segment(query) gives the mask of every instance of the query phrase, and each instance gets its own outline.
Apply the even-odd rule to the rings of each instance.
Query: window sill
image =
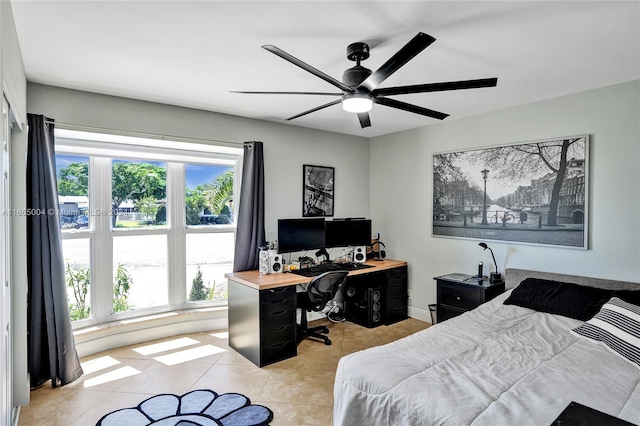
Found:
[[[77,329],[73,331],[78,356],[83,357],[114,348],[136,344],[152,340],[188,333],[225,329],[228,327],[227,306],[215,306],[217,307],[196,308],[149,315],[135,318],[125,319]]]

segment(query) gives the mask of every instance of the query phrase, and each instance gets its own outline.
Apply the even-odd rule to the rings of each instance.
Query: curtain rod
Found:
[[[116,129],[64,123],[49,119],[44,121],[47,124],[53,124],[57,127],[69,130],[80,129],[91,131],[102,131],[111,134],[117,134],[123,136],[143,136],[154,139],[165,140],[171,140],[179,142],[190,142],[188,141],[199,142],[214,143],[218,145],[234,147],[243,147],[243,143],[213,140],[201,138],[183,137],[179,136],[167,135],[135,131],[131,131]]]

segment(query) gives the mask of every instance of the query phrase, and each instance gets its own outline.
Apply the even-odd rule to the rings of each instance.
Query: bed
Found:
[[[474,310],[389,344],[350,354],[340,360],[335,377],[333,422],[335,426],[389,425],[550,425],[572,401],[636,424],[640,424],[640,366],[603,345],[572,331],[587,321],[504,303],[511,295],[521,295],[527,285],[536,290],[539,282],[574,283],[579,291],[619,292],[640,295],[640,283],[635,283],[507,268],[505,272],[506,292]],[[557,307],[574,306],[561,300]],[[596,308],[599,315],[602,305]]]

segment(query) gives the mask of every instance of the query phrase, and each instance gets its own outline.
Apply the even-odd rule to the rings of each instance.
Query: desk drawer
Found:
[[[441,284],[438,289],[438,303],[440,304],[458,308],[465,310],[471,310],[482,304],[482,294],[477,289],[460,286],[448,286],[445,284]]]
[[[386,304],[386,305],[389,309],[393,307],[400,306],[407,306],[408,298],[406,292],[404,293],[387,295]]]
[[[296,290],[296,286],[289,286],[285,287],[282,287],[260,291],[260,304],[270,303],[276,301],[276,302],[285,299],[293,298],[295,301]]]
[[[391,306],[387,309],[386,316],[386,320],[385,324],[387,325],[404,320],[408,318],[408,307],[405,301],[403,304]]]
[[[294,322],[289,324],[280,326],[281,327],[274,327],[268,330],[263,330],[261,333],[261,346],[270,346],[296,339],[296,330],[297,326]]]
[[[278,312],[282,311],[295,310],[296,304],[295,292],[294,295],[290,297],[286,297],[282,295],[278,298],[272,298],[272,300],[260,304],[260,312],[261,316],[267,315]]]
[[[296,323],[296,312],[295,308],[293,309],[289,309],[276,311],[260,315],[260,333],[276,330],[282,328],[281,327]]]
[[[296,295],[295,286],[288,286],[290,287],[285,287],[260,291],[260,315],[262,316],[289,310],[295,310],[296,306]]]
[[[285,342],[281,342],[270,345],[262,345],[260,352],[261,358],[260,366],[262,366],[293,357],[297,355],[297,343],[295,337],[293,339]]]
[[[407,267],[398,267],[400,268],[395,268],[387,271],[386,275],[387,277],[387,290],[393,289],[397,289],[406,288],[407,284]]]
[[[397,287],[387,288],[386,292],[386,296],[387,300],[394,300],[400,298],[408,299],[408,295],[406,286],[399,286],[401,287]]]

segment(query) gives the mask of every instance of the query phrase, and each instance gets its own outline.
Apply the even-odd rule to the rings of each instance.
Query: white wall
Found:
[[[11,155],[10,160],[11,180],[10,209],[26,209],[26,165],[25,161],[27,132],[26,123],[26,79],[24,67],[16,30],[10,1],[0,1],[0,80],[3,94],[7,97],[13,114],[18,122],[11,134]],[[26,248],[26,217],[13,216],[11,220],[11,282],[12,304],[12,335],[13,357],[12,361],[13,381],[13,389],[12,402],[13,406],[26,405],[29,401],[29,387],[27,379],[27,312],[26,299],[27,295]]]
[[[22,122],[26,122],[26,80],[24,67],[16,30],[13,18],[11,3],[7,1],[2,1],[0,5],[1,13],[1,63],[3,90],[7,96],[12,108],[18,117]]]
[[[436,302],[434,276],[450,272],[474,272],[478,261],[491,262],[489,255],[477,247],[477,241],[431,237],[432,197],[432,153],[580,134],[591,134],[590,206],[589,250],[583,250],[491,242],[500,268],[517,267],[640,282],[640,229],[633,220],[640,210],[640,131],[639,127],[640,81],[629,83],[438,124],[369,140],[361,138],[208,112],[33,84],[28,85],[28,112],[48,115],[63,123],[235,142],[258,139],[265,143],[265,168],[267,188],[267,239],[275,239],[277,218],[301,216],[302,163],[336,167],[335,217],[363,216],[372,217],[374,230],[381,232],[389,257],[408,260],[412,295],[410,312],[414,316],[429,321],[428,304]]]
[[[267,240],[277,239],[277,218],[302,218],[302,164],[309,164],[335,167],[335,217],[369,217],[369,139],[328,132],[198,110],[65,89],[55,87],[29,83],[27,104],[29,113],[42,114],[63,123],[114,129],[239,143],[255,140],[264,142],[266,201],[266,221]]]
[[[429,321],[428,304],[436,302],[435,284],[433,277],[451,272],[475,273],[479,260],[492,264],[490,254],[477,246],[479,241],[432,237],[432,210],[433,182],[432,155],[436,153],[581,134],[590,134],[590,203],[589,250],[584,250],[505,243],[488,241],[495,254],[500,269],[512,267],[640,282],[640,128],[640,81],[627,83],[457,120],[446,121],[430,126],[371,139],[371,211],[374,222],[380,229],[389,257],[408,260],[412,294],[410,314]]]

